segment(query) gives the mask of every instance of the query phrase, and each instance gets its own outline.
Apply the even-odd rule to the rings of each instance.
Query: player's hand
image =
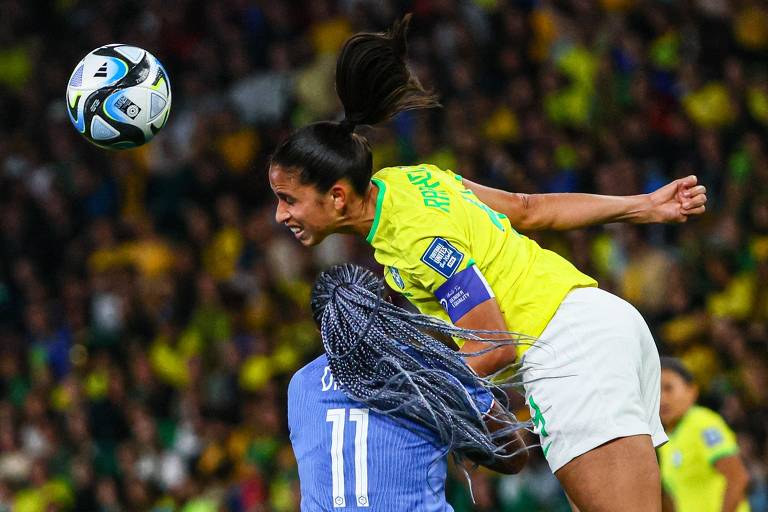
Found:
[[[694,174],[671,182],[648,195],[651,202],[651,206],[646,219],[647,222],[670,223],[678,223],[685,222],[689,217],[699,215],[705,212],[707,199],[705,186],[697,184],[697,178]]]

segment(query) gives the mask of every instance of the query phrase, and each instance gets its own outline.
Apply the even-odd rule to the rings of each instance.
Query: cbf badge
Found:
[[[681,466],[682,462],[682,453],[678,450],[677,450],[673,452],[672,457],[672,461],[673,467],[678,468]]]
[[[398,270],[394,267],[390,267],[389,269],[393,279],[396,284],[399,288],[404,289],[405,285],[403,280]]]

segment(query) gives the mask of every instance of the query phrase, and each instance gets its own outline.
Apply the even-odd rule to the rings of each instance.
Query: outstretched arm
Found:
[[[631,196],[611,196],[575,193],[533,194],[512,193],[488,187],[463,179],[464,186],[473,191],[476,196],[494,210],[507,216],[514,228],[524,231],[551,230],[566,230],[613,222],[648,223],[683,223],[691,216],[699,215],[705,211],[706,195],[705,187],[697,184],[697,176],[689,176],[674,181],[651,193]]]

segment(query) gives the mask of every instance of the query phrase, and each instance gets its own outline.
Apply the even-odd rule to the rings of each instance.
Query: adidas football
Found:
[[[123,149],[139,146],[151,140],[165,124],[169,115],[171,103],[171,92],[169,78],[164,68],[152,54],[138,47],[122,44],[109,44],[91,51],[75,67],[68,84],[66,94],[67,110],[71,121],[75,127],[86,139],[100,147],[110,149]]]

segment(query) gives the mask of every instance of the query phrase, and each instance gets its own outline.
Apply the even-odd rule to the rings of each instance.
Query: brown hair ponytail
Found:
[[[401,20],[396,22],[387,33],[362,33],[352,36],[345,44],[337,61],[336,78],[336,89],[345,111],[345,119],[340,122],[323,121],[300,128],[280,144],[271,157],[271,165],[278,165],[289,171],[300,172],[302,183],[315,185],[321,192],[325,192],[340,179],[347,178],[358,193],[363,194],[368,187],[372,173],[372,160],[370,147],[367,140],[354,132],[355,126],[362,124],[374,125],[389,119],[398,113],[407,110],[440,106],[435,95],[425,90],[406,65],[407,49],[406,34],[411,18],[409,13]]]
[[[402,20],[395,22],[387,33],[361,33],[350,38],[345,44],[338,59],[336,73],[336,89],[345,111],[345,119],[354,124],[376,124],[389,119],[401,111],[440,106],[435,95],[425,90],[406,65],[407,46],[406,37],[412,14],[407,14]]]

